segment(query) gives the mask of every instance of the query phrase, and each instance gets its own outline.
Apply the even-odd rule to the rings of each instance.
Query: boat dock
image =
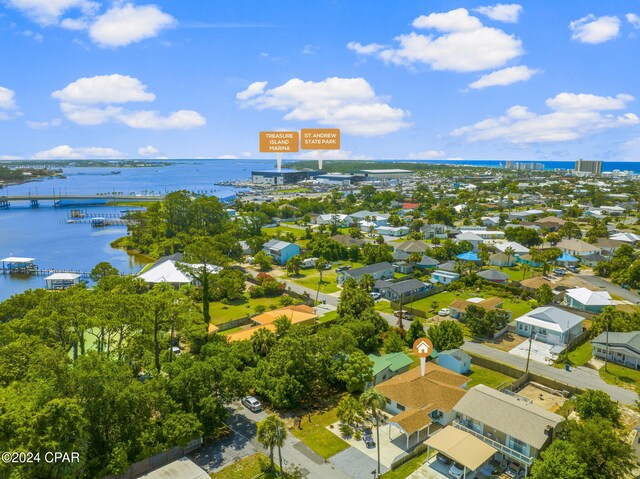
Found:
[[[89,279],[89,271],[72,270],[51,268],[39,268],[34,262],[36,258],[18,257],[11,256],[0,260],[1,267],[0,272],[2,274],[9,274],[37,276],[47,276],[58,273],[77,274],[83,279]]]

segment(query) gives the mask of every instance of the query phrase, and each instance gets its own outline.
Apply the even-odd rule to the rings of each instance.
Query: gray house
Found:
[[[379,292],[382,297],[390,301],[398,302],[401,298],[403,302],[409,302],[417,298],[422,293],[426,291],[431,287],[425,283],[414,278],[401,281],[393,282],[382,280],[376,281],[374,285],[374,291]]]
[[[600,359],[605,359],[606,355],[609,361],[624,366],[636,369],[639,369],[640,363],[640,332],[636,331],[632,332],[609,332],[607,341],[607,333],[603,332],[591,341],[593,356]],[[608,356],[607,353],[607,344],[608,346]]]
[[[530,312],[520,317],[516,318],[516,332],[521,336],[528,337],[535,335],[535,340],[551,344],[567,344],[582,332],[583,317],[577,315],[553,306],[546,306],[537,308]]]
[[[395,268],[392,264],[385,262],[381,262],[370,265],[345,271],[339,272],[337,278],[338,284],[341,284],[349,278],[354,279],[357,283],[365,275],[370,275],[375,280],[394,278]]]

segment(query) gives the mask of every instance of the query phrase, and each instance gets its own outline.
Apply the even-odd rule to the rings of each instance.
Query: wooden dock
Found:
[[[34,276],[48,276],[55,273],[66,273],[79,274],[82,279],[89,279],[90,272],[88,271],[75,270],[39,268],[37,265],[32,268],[4,268],[0,269],[0,274],[11,275]]]

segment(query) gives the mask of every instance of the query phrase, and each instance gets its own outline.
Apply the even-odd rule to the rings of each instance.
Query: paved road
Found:
[[[207,446],[190,456],[197,464],[208,472],[217,471],[241,458],[257,452],[261,452],[268,456],[268,450],[264,449],[256,440],[256,423],[268,417],[266,412],[254,413],[241,406],[238,402],[230,406],[230,414],[227,423],[234,433],[231,437]],[[294,464],[298,466],[306,477],[310,479],[323,479],[327,478],[344,479],[350,479],[350,476],[346,475],[334,465],[327,462],[290,433],[282,449],[283,465]],[[278,455],[276,450],[275,457],[277,463]]]
[[[570,372],[530,360],[529,370],[534,373],[573,386],[583,389],[596,389],[604,391],[614,399],[626,404],[634,404],[638,397],[636,392],[623,388],[605,383],[600,377],[597,371],[586,367],[572,367]],[[518,368],[524,371],[526,367],[526,359],[473,341],[465,341],[462,349],[469,353],[495,360]]]
[[[601,288],[605,288],[608,292],[612,293],[621,297],[636,304],[640,301],[640,296],[632,292],[612,283],[606,279],[596,276],[585,274],[581,274],[577,276],[586,282],[590,283],[594,286]]]

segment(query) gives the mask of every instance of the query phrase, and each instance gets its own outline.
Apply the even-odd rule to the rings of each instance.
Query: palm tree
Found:
[[[506,248],[503,253],[506,255],[507,255],[507,265],[509,268],[510,264],[510,259],[515,256],[516,252],[514,248],[510,246]]]
[[[302,260],[299,255],[294,255],[287,261],[286,266],[286,270],[288,275],[293,274],[298,275],[300,271],[302,264]]]
[[[276,343],[276,337],[274,333],[270,330],[266,328],[261,328],[256,331],[251,338],[254,353],[262,357],[267,356],[271,349]]]
[[[343,423],[351,425],[358,422],[362,417],[364,413],[364,409],[361,403],[352,396],[349,396],[339,402],[337,409],[337,416]]]
[[[364,274],[360,279],[359,284],[360,288],[368,292],[371,292],[375,283],[375,282],[374,278],[370,275],[368,274]]]
[[[325,270],[327,269],[328,264],[327,260],[321,257],[316,261],[315,267],[316,269],[319,273],[319,278],[317,291],[316,298],[316,302],[318,301],[319,293],[321,287],[323,275]]]
[[[377,464],[377,474],[381,475],[380,460],[379,424],[379,415],[378,411],[384,408],[386,404],[386,397],[378,391],[372,388],[368,388],[360,397],[360,401],[364,408],[370,410],[375,419],[376,429]]]
[[[271,415],[257,425],[257,439],[264,447],[269,449],[270,457],[270,470],[274,471],[274,447],[278,448],[281,475],[283,470],[282,465],[281,447],[283,446],[288,434],[286,427],[283,421],[275,415]]]

